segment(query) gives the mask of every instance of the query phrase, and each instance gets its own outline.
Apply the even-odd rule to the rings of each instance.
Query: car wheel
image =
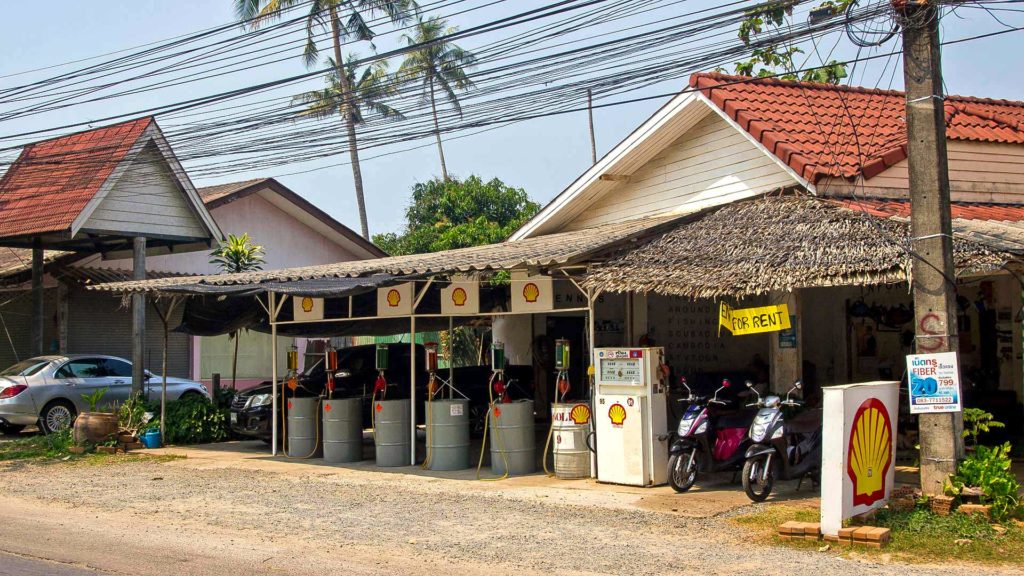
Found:
[[[13,436],[19,434],[26,426],[22,425],[0,424],[0,434]]]
[[[46,434],[51,434],[70,427],[78,414],[73,404],[65,400],[55,400],[46,405],[41,413],[39,421],[39,428]]]

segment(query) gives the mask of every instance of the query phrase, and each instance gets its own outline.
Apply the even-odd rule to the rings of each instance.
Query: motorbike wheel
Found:
[[[768,456],[761,456],[756,458],[746,460],[743,467],[742,476],[742,482],[743,488],[748,498],[755,502],[763,502],[770,495],[774,481],[774,471],[770,466],[766,472],[765,467],[767,463]]]
[[[682,493],[688,491],[695,483],[697,476],[697,460],[695,456],[691,459],[691,452],[675,453],[670,457],[668,465],[669,473],[669,482],[672,488],[678,493]],[[692,462],[692,464],[687,471],[688,465]]]

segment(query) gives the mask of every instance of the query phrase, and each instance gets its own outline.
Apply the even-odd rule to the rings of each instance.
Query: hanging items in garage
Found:
[[[667,482],[668,439],[666,374],[663,348],[622,349],[618,348],[599,348],[594,350],[595,378],[595,412],[597,440],[597,478],[602,482],[641,486],[661,485]]]

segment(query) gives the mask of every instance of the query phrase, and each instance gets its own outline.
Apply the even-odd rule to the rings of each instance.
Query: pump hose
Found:
[[[551,415],[551,422],[544,449],[542,455],[542,463],[545,474],[550,477],[555,476],[555,473],[549,470],[547,462],[547,456],[551,443],[555,422],[553,409]],[[554,399],[553,408],[557,408],[562,403],[558,400],[564,400],[564,398],[559,399],[559,384],[562,379],[566,375],[566,371],[559,371],[556,375],[554,389]]]
[[[285,381],[282,381],[282,396],[285,400],[285,404],[282,408],[283,415],[282,422],[282,427],[284,454],[285,458],[298,459],[310,459],[316,454],[318,446],[320,442],[320,419],[322,398],[318,398],[317,403],[317,408],[315,411],[315,442],[311,453],[305,456],[290,456],[288,452],[287,421],[287,413],[288,407],[287,400],[287,394],[285,390]],[[297,398],[293,389],[292,399]]]
[[[477,468],[476,475],[477,480],[486,481],[497,481],[507,479],[510,475],[510,467],[507,458],[506,452],[500,439],[500,428],[495,430],[493,442],[498,441],[498,451],[502,458],[505,467],[503,476],[492,478],[482,478],[481,475],[482,464],[487,444],[487,437],[490,421],[490,415],[495,406],[496,402],[493,395],[493,382],[500,372],[494,371],[488,382],[489,402],[487,411],[485,415],[484,430],[480,455]]]
[[[425,440],[426,448],[425,457],[421,467],[423,469],[428,469],[432,455],[432,448],[431,444],[432,434],[432,415],[431,404],[437,391],[431,392],[435,379],[435,374],[431,372],[429,381],[427,385],[427,394],[428,392],[427,404],[425,408]]]

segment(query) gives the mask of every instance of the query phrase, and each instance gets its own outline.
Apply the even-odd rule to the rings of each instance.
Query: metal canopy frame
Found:
[[[449,318],[451,327],[453,317],[494,317],[583,312],[587,314],[588,350],[592,358],[595,334],[594,303],[599,294],[591,289],[585,289],[564,269],[558,270],[587,300],[587,306],[558,309],[542,312],[482,312],[475,314],[444,314],[438,313],[416,314],[415,310],[435,281],[435,276],[428,277],[422,288],[418,289],[412,307],[413,313],[407,316],[410,322],[410,423],[410,466],[416,465],[416,354],[416,318]],[[281,293],[267,290],[267,305],[257,295],[253,296],[268,313],[271,328],[272,414],[271,454],[276,457],[278,450],[278,376],[277,329],[279,325],[292,325],[334,323],[401,318],[403,316],[353,316],[352,296],[347,296],[349,302],[348,317],[313,320],[300,320],[278,321],[277,318],[289,297],[296,297]],[[560,279],[552,275],[552,279]],[[411,280],[415,285],[416,280]]]

